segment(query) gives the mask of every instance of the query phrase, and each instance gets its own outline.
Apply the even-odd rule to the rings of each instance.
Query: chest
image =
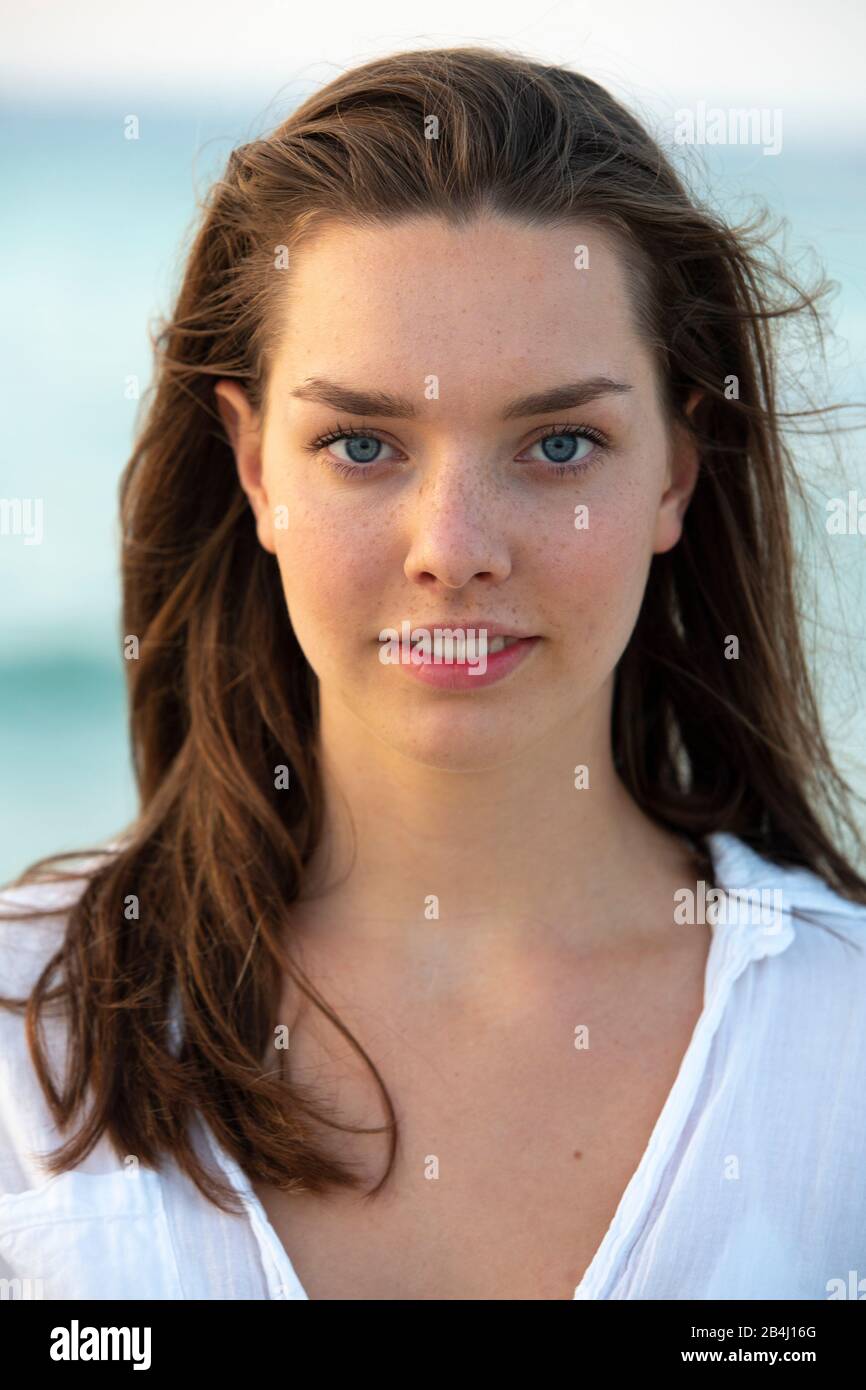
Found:
[[[337,1013],[373,1058],[395,1107],[399,1136],[393,1171],[383,1189],[373,1197],[343,1192],[289,1194],[259,1183],[255,1190],[310,1300],[570,1299],[606,1234],[668,1097],[699,1017],[703,998],[703,955],[678,961],[673,974],[646,977],[640,990],[614,989],[614,981],[553,989],[471,1014],[414,1008],[337,1008]],[[388,1113],[370,1071],[331,1027],[314,1014],[292,1030],[290,1074],[315,1087],[340,1120],[358,1127],[386,1125]],[[322,1141],[332,1153],[352,1162],[368,1190],[376,1185],[388,1161],[390,1132],[354,1136],[323,1128]]]

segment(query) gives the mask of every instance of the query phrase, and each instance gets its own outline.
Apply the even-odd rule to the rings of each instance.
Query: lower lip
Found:
[[[441,689],[458,691],[471,690],[490,685],[505,678],[527,659],[540,640],[536,635],[519,641],[494,653],[486,652],[486,668],[482,673],[477,664],[456,661],[436,663],[432,661],[399,663],[399,669],[425,684]]]

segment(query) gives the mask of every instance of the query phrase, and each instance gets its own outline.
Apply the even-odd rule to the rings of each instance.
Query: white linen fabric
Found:
[[[866,907],[849,903],[810,871],[772,864],[731,834],[707,836],[717,886],[727,894],[712,929],[702,1012],[652,1135],[600,1245],[574,1292],[574,1299],[795,1299],[866,1298]],[[290,1260],[243,1171],[218,1145],[201,1116],[194,1121],[194,1138],[244,1199],[244,1215],[223,1214],[169,1161],[157,1172],[122,1164],[104,1137],[78,1169],[47,1179],[37,1159],[61,1143],[32,1067],[21,1015],[0,1009],[0,1279],[18,1280],[12,1296],[52,1299],[308,1299]],[[0,993],[25,995],[61,939],[64,914],[52,918],[0,923]],[[72,901],[82,885],[69,882],[4,889],[0,903],[48,906]],[[44,1032],[59,1076],[63,1045],[62,1021],[48,1018]]]

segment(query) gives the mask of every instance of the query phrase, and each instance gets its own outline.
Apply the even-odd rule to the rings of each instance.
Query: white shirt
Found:
[[[808,870],[779,868],[727,833],[708,837],[717,885],[749,897],[727,898],[727,910],[712,925],[703,1008],[676,1078],[641,1159],[573,1299],[827,1299],[866,1296],[866,908],[848,903]],[[104,1137],[77,1170],[47,1180],[33,1156],[56,1147],[63,1137],[53,1126],[24,1042],[23,1017],[0,1009],[0,1278],[22,1280],[23,1296],[57,1299],[306,1299],[308,1296],[248,1180],[198,1116],[195,1122],[195,1145],[203,1145],[244,1199],[243,1216],[223,1213],[207,1201],[171,1161],[158,1172],[124,1168]],[[0,924],[0,990],[5,994],[25,994],[58,942],[64,919]],[[5,889],[3,900],[10,903],[70,902],[81,888],[75,883]],[[59,1020],[46,1021],[52,1057],[63,1046]],[[791,915],[805,910],[818,922]]]

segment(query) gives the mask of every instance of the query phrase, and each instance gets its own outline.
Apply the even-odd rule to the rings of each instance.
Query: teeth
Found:
[[[462,661],[466,659],[467,639],[462,633],[451,637],[443,637],[433,632],[432,637],[432,655],[441,659]],[[498,635],[487,640],[486,650],[488,654],[495,654],[521,640],[519,637]],[[479,630],[474,637],[474,650],[479,653],[482,649],[482,638]],[[412,636],[412,647],[420,647],[421,635],[417,633]]]
[[[459,661],[465,654],[465,644],[462,638],[458,636],[444,638],[434,633],[432,651],[434,659],[450,661]]]

